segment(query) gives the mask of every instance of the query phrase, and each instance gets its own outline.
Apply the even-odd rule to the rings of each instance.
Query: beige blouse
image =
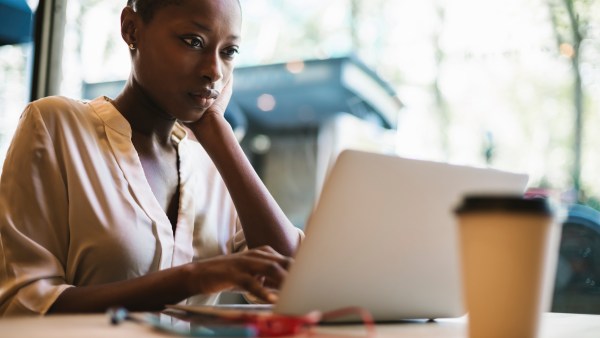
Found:
[[[131,141],[131,128],[127,121],[106,98],[101,97],[87,103],[60,97],[49,97],[30,104],[24,112],[6,158],[0,183],[0,315],[19,314],[45,314],[62,291],[74,285],[85,286],[124,280],[196,260],[242,250],[246,245],[231,199],[217,170],[200,144],[186,138],[186,132],[179,124],[174,127],[172,138],[177,147],[180,164],[180,199],[177,226],[174,237],[170,222],[154,195],[146,179],[138,156]],[[202,298],[200,302],[213,302],[213,295]]]

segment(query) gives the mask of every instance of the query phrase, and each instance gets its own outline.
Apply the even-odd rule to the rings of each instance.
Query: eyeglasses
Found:
[[[367,338],[375,337],[376,333],[373,318],[367,310],[357,307],[349,307],[327,312],[314,311],[302,316],[290,316],[274,314],[247,314],[241,315],[237,318],[229,317],[215,325],[193,325],[188,329],[182,329],[175,326],[162,323],[158,316],[150,314],[143,316],[132,315],[125,308],[112,308],[107,311],[111,324],[116,325],[126,320],[146,325],[158,330],[189,337],[277,337],[297,335],[303,333],[313,334],[315,326],[320,323],[331,321],[352,315],[360,317],[365,329],[365,334]]]

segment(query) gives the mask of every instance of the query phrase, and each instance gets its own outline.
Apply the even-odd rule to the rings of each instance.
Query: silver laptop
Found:
[[[453,210],[465,193],[522,193],[527,183],[527,175],[410,159],[345,149],[338,157],[325,182],[315,209],[307,224],[305,238],[279,294],[279,300],[272,310],[276,313],[290,315],[303,315],[314,310],[327,311],[348,307],[360,307],[368,309],[376,321],[392,321],[406,319],[456,317],[465,313],[462,303],[462,297],[456,228]],[[205,309],[175,306],[193,312],[206,313]]]
[[[528,179],[527,175],[417,160],[351,150],[345,150],[340,154],[327,178],[315,209],[307,224],[306,236],[280,293],[280,298],[274,309],[277,313],[299,315],[316,309],[327,311],[349,306],[358,306],[368,309],[377,321],[417,318],[437,318],[462,316],[465,312],[462,303],[462,297],[456,228],[453,210],[465,193],[523,193]]]

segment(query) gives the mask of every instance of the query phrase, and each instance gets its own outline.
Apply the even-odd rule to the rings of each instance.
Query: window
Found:
[[[37,8],[37,1],[14,1],[6,2],[0,1],[0,20],[5,23],[0,27],[0,163],[4,162],[5,155],[13,133],[17,125],[19,117],[25,105],[30,99],[31,62],[33,57],[32,38],[32,9]]]
[[[393,151],[403,156],[496,168],[531,173],[532,193],[550,195],[567,203],[579,202],[600,210],[600,157],[597,152],[600,136],[594,129],[600,122],[600,96],[594,94],[600,90],[600,25],[600,1],[516,0],[484,2],[473,0],[435,1],[361,0],[242,0],[244,15],[243,42],[238,63],[239,67],[356,55],[379,76],[390,83],[405,107],[399,112]],[[116,95],[129,73],[129,54],[119,32],[119,13],[126,1],[70,0],[67,4],[60,87],[57,94],[90,99],[101,94]],[[0,79],[0,149],[4,151],[22,107],[27,99],[29,45],[0,47],[0,66],[4,79]],[[578,249],[568,245],[569,257],[598,267],[597,249],[591,244]],[[598,293],[599,273],[578,276],[588,289]],[[581,235],[592,243],[597,235],[594,231],[574,232],[576,237]],[[389,135],[368,134],[383,140],[388,145]],[[262,135],[256,135],[264,146],[270,140]],[[577,23],[570,21],[570,10],[578,19]],[[314,144],[305,147],[289,140],[299,148],[312,148]],[[368,148],[377,144],[367,140]],[[349,136],[335,135],[343,140]]]

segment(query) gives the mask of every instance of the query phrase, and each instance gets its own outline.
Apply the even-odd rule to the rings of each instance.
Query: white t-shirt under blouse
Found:
[[[216,168],[200,144],[186,138],[186,131],[176,123],[171,138],[177,146],[180,166],[180,200],[175,237],[170,222],[151,190],[136,151],[131,141],[131,126],[107,99],[101,97],[87,103],[60,97],[50,97],[31,103],[24,112],[6,158],[0,183],[0,315],[46,313],[61,292],[72,285],[83,286],[94,285],[129,279],[196,260],[242,250],[246,245],[232,201]],[[202,302],[214,302],[215,295],[203,297]]]

